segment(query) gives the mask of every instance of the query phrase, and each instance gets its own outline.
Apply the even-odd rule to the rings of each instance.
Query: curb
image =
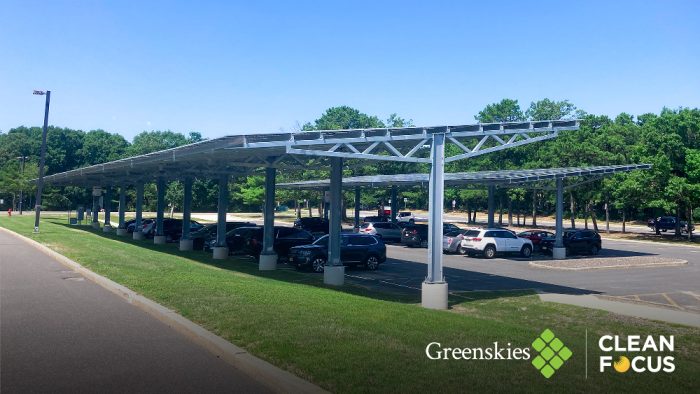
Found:
[[[528,265],[535,268],[556,270],[573,271],[593,270],[600,269],[618,269],[641,268],[665,267],[687,265],[688,263],[687,259],[667,262],[655,263],[627,264],[586,267],[565,267],[551,266],[533,262],[529,262]]]
[[[171,310],[109,279],[89,270],[78,263],[34,240],[0,226],[1,230],[22,240],[97,284],[176,330],[224,361],[243,372],[272,391],[280,393],[298,392],[303,393],[327,393],[323,389],[303,379],[250,354],[245,349],[238,347]]]
[[[641,243],[654,245],[671,246],[677,247],[700,248],[700,245],[689,244],[681,243],[675,243],[659,241],[639,240],[628,239],[622,238],[617,238],[601,237],[601,239],[605,240],[621,242]]]

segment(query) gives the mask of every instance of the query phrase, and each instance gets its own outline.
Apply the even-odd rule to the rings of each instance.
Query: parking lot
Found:
[[[700,273],[700,248],[683,246],[623,241],[604,240],[604,248],[596,259],[614,259],[620,256],[662,256],[689,262],[678,266],[607,269],[595,269],[579,271],[564,271],[531,267],[530,261],[547,260],[547,257],[535,255],[530,259],[514,256],[503,256],[490,260],[459,255],[444,255],[444,273],[451,294],[468,298],[470,292],[482,291],[533,290],[539,292],[570,294],[591,294],[620,301],[637,303],[691,312],[700,313],[700,284],[696,279]],[[425,249],[414,249],[395,244],[387,246],[388,261],[374,272],[357,269],[347,271],[347,281],[370,288],[379,287],[396,292],[419,292],[427,270]]]

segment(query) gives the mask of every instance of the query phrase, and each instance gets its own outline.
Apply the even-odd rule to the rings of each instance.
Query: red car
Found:
[[[541,243],[544,238],[554,238],[555,234],[551,232],[547,231],[539,230],[528,230],[517,234],[518,237],[530,239],[532,243],[535,250],[541,250]]]

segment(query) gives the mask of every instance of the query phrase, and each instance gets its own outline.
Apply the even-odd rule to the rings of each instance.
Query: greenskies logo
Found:
[[[540,335],[532,344],[532,348],[539,353],[531,362],[534,367],[548,380],[573,354],[571,350],[565,346],[563,342],[557,338],[551,330],[545,329]]]

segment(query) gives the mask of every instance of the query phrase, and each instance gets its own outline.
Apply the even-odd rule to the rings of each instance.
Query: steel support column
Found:
[[[123,236],[127,234],[125,223],[125,218],[126,196],[126,185],[122,184],[119,188],[119,197],[118,220],[118,226],[116,232],[117,236]]]
[[[192,187],[193,179],[190,177],[186,177],[183,181],[184,196],[183,197],[183,210],[182,233],[178,248],[182,251],[188,251],[193,249],[193,241],[189,237],[190,233],[191,217],[192,193]]]
[[[341,213],[342,205],[342,158],[331,157],[330,198],[328,260],[324,272],[324,283],[331,285],[344,285],[344,267],[342,264],[340,256],[340,236],[342,228],[342,217]]]
[[[229,177],[226,175],[220,177],[219,182],[218,208],[217,213],[217,238],[216,247],[213,248],[213,259],[224,259],[228,257],[228,249],[226,241],[226,219],[228,206],[229,194],[228,185]]]
[[[429,211],[428,252],[429,256],[428,273],[426,278],[422,285],[422,307],[434,309],[447,309],[447,284],[444,280],[443,273],[443,252],[442,247],[443,225],[444,192],[445,134],[439,133],[432,136],[431,153],[431,169],[429,183]]]
[[[92,217],[92,227],[96,229],[99,229],[99,219],[98,214],[99,216],[99,197],[93,195]]]
[[[156,219],[156,229],[154,237],[154,244],[164,244],[166,240],[163,231],[163,225],[165,205],[165,193],[166,183],[164,177],[159,177],[157,180],[157,196]]]
[[[555,239],[555,244],[553,250],[553,258],[558,259],[564,259],[566,256],[566,250],[563,243],[563,178],[556,178],[556,206],[555,229],[556,234]]]
[[[143,182],[138,182],[136,185],[136,190],[135,213],[135,225],[134,230],[132,236],[134,240],[138,240],[143,239],[143,235],[142,230],[143,227],[142,222],[142,212],[144,192],[144,186]]]
[[[111,187],[106,185],[104,196],[104,222],[103,231],[108,232],[112,230],[111,223]]]
[[[391,211],[391,222],[396,224],[397,220],[398,210],[397,191],[397,187],[396,185],[392,185],[391,190],[391,205],[390,203]]]
[[[494,228],[495,202],[495,185],[488,185],[488,201],[487,224],[487,228]]]
[[[361,190],[359,186],[355,188],[355,193],[354,216],[354,231],[357,232],[359,231],[360,223],[360,219],[361,197]]]
[[[275,270],[277,263],[277,255],[274,249],[274,242],[275,238],[274,225],[275,194],[276,176],[276,168],[270,167],[266,167],[265,186],[264,214],[263,241],[263,247],[259,261],[259,270]]]

